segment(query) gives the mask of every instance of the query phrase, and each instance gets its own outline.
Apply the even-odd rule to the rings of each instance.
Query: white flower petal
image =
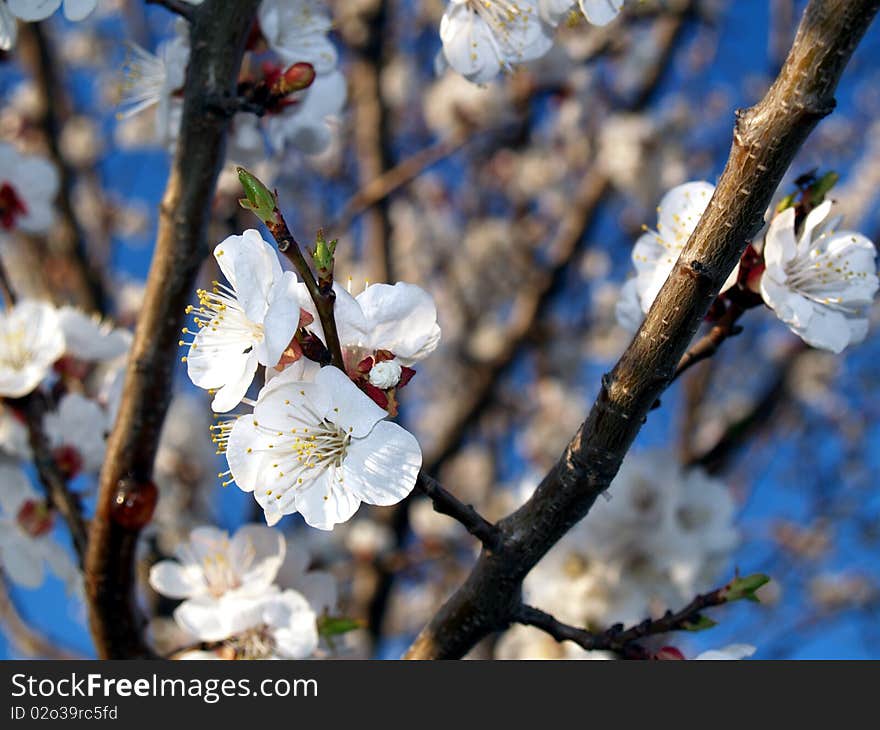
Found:
[[[256,323],[262,323],[268,305],[269,293],[276,281],[281,278],[282,271],[278,257],[273,247],[263,239],[258,230],[248,229],[240,236],[234,235],[227,238],[215,248],[214,255],[223,274],[230,283],[243,310],[248,319]]]
[[[150,570],[149,579],[150,584],[154,590],[163,595],[175,599],[186,599],[205,593],[206,587],[200,571],[190,566],[185,566],[174,560],[164,560],[153,565]]]
[[[415,437],[397,424],[383,421],[375,425],[368,438],[352,440],[342,467],[346,485],[360,500],[373,505],[386,506],[398,503],[410,494],[415,485],[422,462],[421,450]]]
[[[332,411],[326,411],[327,418],[333,423],[341,427],[355,439],[359,439],[367,435],[377,423],[387,416],[386,412],[364,393],[340,369],[330,366],[320,369],[314,384],[332,395]]]

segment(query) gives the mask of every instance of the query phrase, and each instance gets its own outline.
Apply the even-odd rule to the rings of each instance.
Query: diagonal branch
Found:
[[[224,158],[229,119],[213,110],[212,100],[234,94],[245,45],[259,0],[209,1],[193,11],[193,24],[190,30],[192,51],[186,74],[181,135],[162,203],[157,243],[131,353],[120,410],[109,441],[91,530],[86,565],[86,585],[92,633],[98,653],[102,658],[127,658],[151,655],[142,636],[142,623],[134,603],[135,547],[140,530],[150,518],[149,502],[156,489],[150,480],[161,428],[170,398],[174,368],[177,358],[179,329],[199,269],[208,252],[206,236],[217,177]]]
[[[408,659],[460,658],[483,637],[508,625],[518,606],[523,578],[548,550],[589,511],[597,497],[608,488],[655,401],[670,382],[681,359],[719,289],[762,224],[763,216],[781,179],[810,132],[834,107],[834,91],[845,67],[880,6],[880,0],[810,0],[784,68],[761,102],[737,115],[729,160],[709,205],[636,336],[611,373],[606,375],[591,411],[557,463],[526,504],[498,524],[505,537],[498,552],[483,551],[467,581],[438,612],[407,652]]]
[[[439,513],[447,515],[462,524],[469,533],[478,539],[487,550],[497,550],[500,546],[502,537],[498,528],[479,514],[472,505],[466,505],[445,489],[433,478],[420,472],[417,482],[417,488],[432,500],[434,510]]]

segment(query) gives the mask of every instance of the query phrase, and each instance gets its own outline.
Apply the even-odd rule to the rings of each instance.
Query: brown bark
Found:
[[[95,517],[90,531],[85,576],[91,628],[97,651],[101,658],[129,658],[149,655],[134,598],[134,552],[140,528],[128,520],[113,519],[114,507],[123,487],[127,487],[129,497],[148,496],[153,465],[162,424],[171,395],[173,370],[178,359],[178,339],[186,305],[192,296],[196,275],[208,251],[206,235],[217,176],[223,161],[229,118],[222,110],[223,101],[233,97],[245,44],[259,0],[210,0],[192,10],[191,56],[186,75],[181,133],[162,205],[157,242],[142,309],[132,347],[119,414],[108,443],[107,456],[101,476]]]

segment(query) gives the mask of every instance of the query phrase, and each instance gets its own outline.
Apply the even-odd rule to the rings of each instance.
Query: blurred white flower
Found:
[[[64,338],[56,310],[48,303],[32,300],[22,300],[11,309],[0,313],[0,396],[15,398],[22,397],[33,391],[49,373],[54,363],[62,356],[65,346]]]
[[[9,8],[12,13],[23,20],[32,22],[42,20],[52,15],[63,5],[63,11],[66,18],[71,21],[79,21],[88,16],[95,8],[98,0],[6,0]]]
[[[738,660],[745,659],[753,655],[756,651],[756,647],[746,644],[732,644],[717,650],[709,650],[701,653],[694,658],[694,660]]]
[[[155,564],[150,571],[150,585],[161,595],[185,601],[174,611],[174,617],[181,628],[203,641],[219,641],[252,626],[256,600],[276,591],[273,582],[284,559],[286,544],[281,534],[260,525],[245,525],[230,539],[227,532],[211,527],[199,527],[192,531],[189,542],[178,547],[175,560],[166,560]]]
[[[90,473],[95,473],[102,467],[106,446],[106,437],[109,425],[104,409],[95,402],[80,394],[73,392],[62,396],[57,409],[46,414],[44,420],[45,431],[58,462],[67,476],[72,477],[81,470]]]
[[[58,191],[59,179],[56,168],[46,159],[40,156],[20,154],[12,145],[0,142],[0,232],[22,231],[26,233],[43,233],[49,230],[55,219],[54,199]]]
[[[491,81],[503,70],[509,70],[513,65],[538,58],[548,52],[553,43],[553,28],[543,21],[539,12],[539,0],[451,0],[441,20],[440,37],[443,45],[441,63],[443,58],[455,70],[471,81],[481,84]]]
[[[64,582],[69,591],[76,590],[79,584],[79,575],[76,567],[66,549],[54,541],[49,534],[53,524],[53,516],[46,504],[32,488],[27,477],[18,465],[2,459],[0,463],[0,566],[13,583],[29,588],[39,587],[44,581],[46,567]]]
[[[168,144],[176,135],[176,125],[179,121],[181,102],[179,94],[183,87],[190,52],[188,36],[185,30],[178,26],[176,35],[160,44],[155,54],[148,51],[135,44],[131,44],[131,56],[126,63],[126,78],[122,89],[121,110],[117,116],[121,119],[127,119],[155,106],[154,138],[160,144]]]
[[[239,418],[231,429],[226,454],[232,476],[241,490],[254,493],[271,526],[284,515],[299,512],[310,526],[326,530],[351,518],[362,502],[384,506],[396,504],[412,491],[421,463],[421,451],[415,438],[400,426],[383,420],[387,413],[362,392],[343,372],[332,366],[320,369],[313,383],[295,381],[296,373],[282,372],[259,393],[253,415]]]
[[[658,206],[658,223],[656,232],[649,229],[637,240],[632,253],[632,259],[636,272],[636,287],[642,311],[647,313],[666,280],[709,203],[714,191],[714,186],[706,182],[688,182],[674,188],[665,195]],[[722,287],[722,292],[736,284],[740,266],[737,266]]]
[[[875,260],[876,248],[868,238],[859,233],[835,230],[840,219],[826,220],[833,204],[827,199],[807,215],[799,237],[795,229],[795,209],[788,208],[773,219],[765,237],[764,248],[765,270],[761,279],[761,294],[765,302],[789,328],[810,345],[838,353],[848,346],[863,341],[868,331],[870,306],[879,286]]]
[[[63,306],[58,311],[59,320],[65,341],[65,354],[86,361],[98,361],[111,360],[125,354],[129,349],[132,338],[131,333],[124,329],[114,328],[111,323],[102,321],[97,317],[90,316],[72,306]]]
[[[27,461],[31,459],[28,433],[22,417],[10,408],[5,406],[0,401],[0,451],[7,456]]]
[[[199,306],[188,308],[187,313],[193,314],[197,332],[183,331],[194,336],[192,341],[181,340],[181,345],[189,345],[189,354],[185,357],[188,375],[194,384],[205,389],[218,389],[211,405],[216,412],[227,412],[241,402],[253,380],[258,364],[272,367],[276,365],[296,332],[300,316],[300,303],[295,273],[283,272],[274,249],[263,239],[258,231],[251,229],[240,235],[231,236],[215,247],[214,256],[229,285],[214,282],[213,291],[198,290]]]
[[[604,627],[617,622],[636,623],[661,610],[679,608],[701,591],[709,589],[737,543],[737,533],[733,525],[734,503],[725,485],[697,470],[682,470],[675,460],[662,452],[628,455],[609,491],[610,499],[598,501],[589,515],[556,545],[526,579],[525,586],[529,601],[574,625],[598,625]]]
[[[288,539],[285,557],[276,579],[277,585],[282,589],[293,589],[307,600],[312,611],[317,615],[331,615],[336,611],[338,604],[338,591],[336,578],[329,572],[317,570],[309,570],[310,555],[308,550]]]
[[[0,0],[0,51],[8,51],[13,48],[17,40],[17,20],[12,14],[5,0]]]

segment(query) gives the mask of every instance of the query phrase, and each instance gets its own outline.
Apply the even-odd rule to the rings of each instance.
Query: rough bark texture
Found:
[[[740,257],[749,239],[758,232],[766,209],[784,173],[809,133],[834,107],[833,94],[842,71],[878,9],[880,0],[812,0],[806,9],[794,43],[781,73],[759,105],[738,114],[730,157],[710,204],[638,333],[611,373],[604,377],[601,390],[587,418],[555,466],[525,505],[499,523],[504,538],[498,551],[483,551],[467,581],[445,604],[418,637],[405,656],[411,659],[458,658],[491,632],[505,628],[515,617],[520,605],[522,580],[543,555],[578,521],[587,514],[598,495],[607,489],[651,408],[668,383],[720,287]]]
[[[143,624],[134,602],[134,552],[140,526],[113,517],[120,488],[127,484],[130,492],[149,488],[161,427],[170,399],[173,371],[179,359],[178,342],[185,307],[192,296],[197,272],[207,254],[206,232],[217,176],[222,165],[229,119],[222,111],[224,100],[233,96],[244,48],[259,0],[209,0],[192,11],[191,56],[186,75],[181,135],[162,204],[156,248],[129,362],[121,407],[108,447],[101,478],[95,518],[90,531],[86,568],[86,585],[92,634],[100,658],[132,658],[151,654],[142,637]]]

